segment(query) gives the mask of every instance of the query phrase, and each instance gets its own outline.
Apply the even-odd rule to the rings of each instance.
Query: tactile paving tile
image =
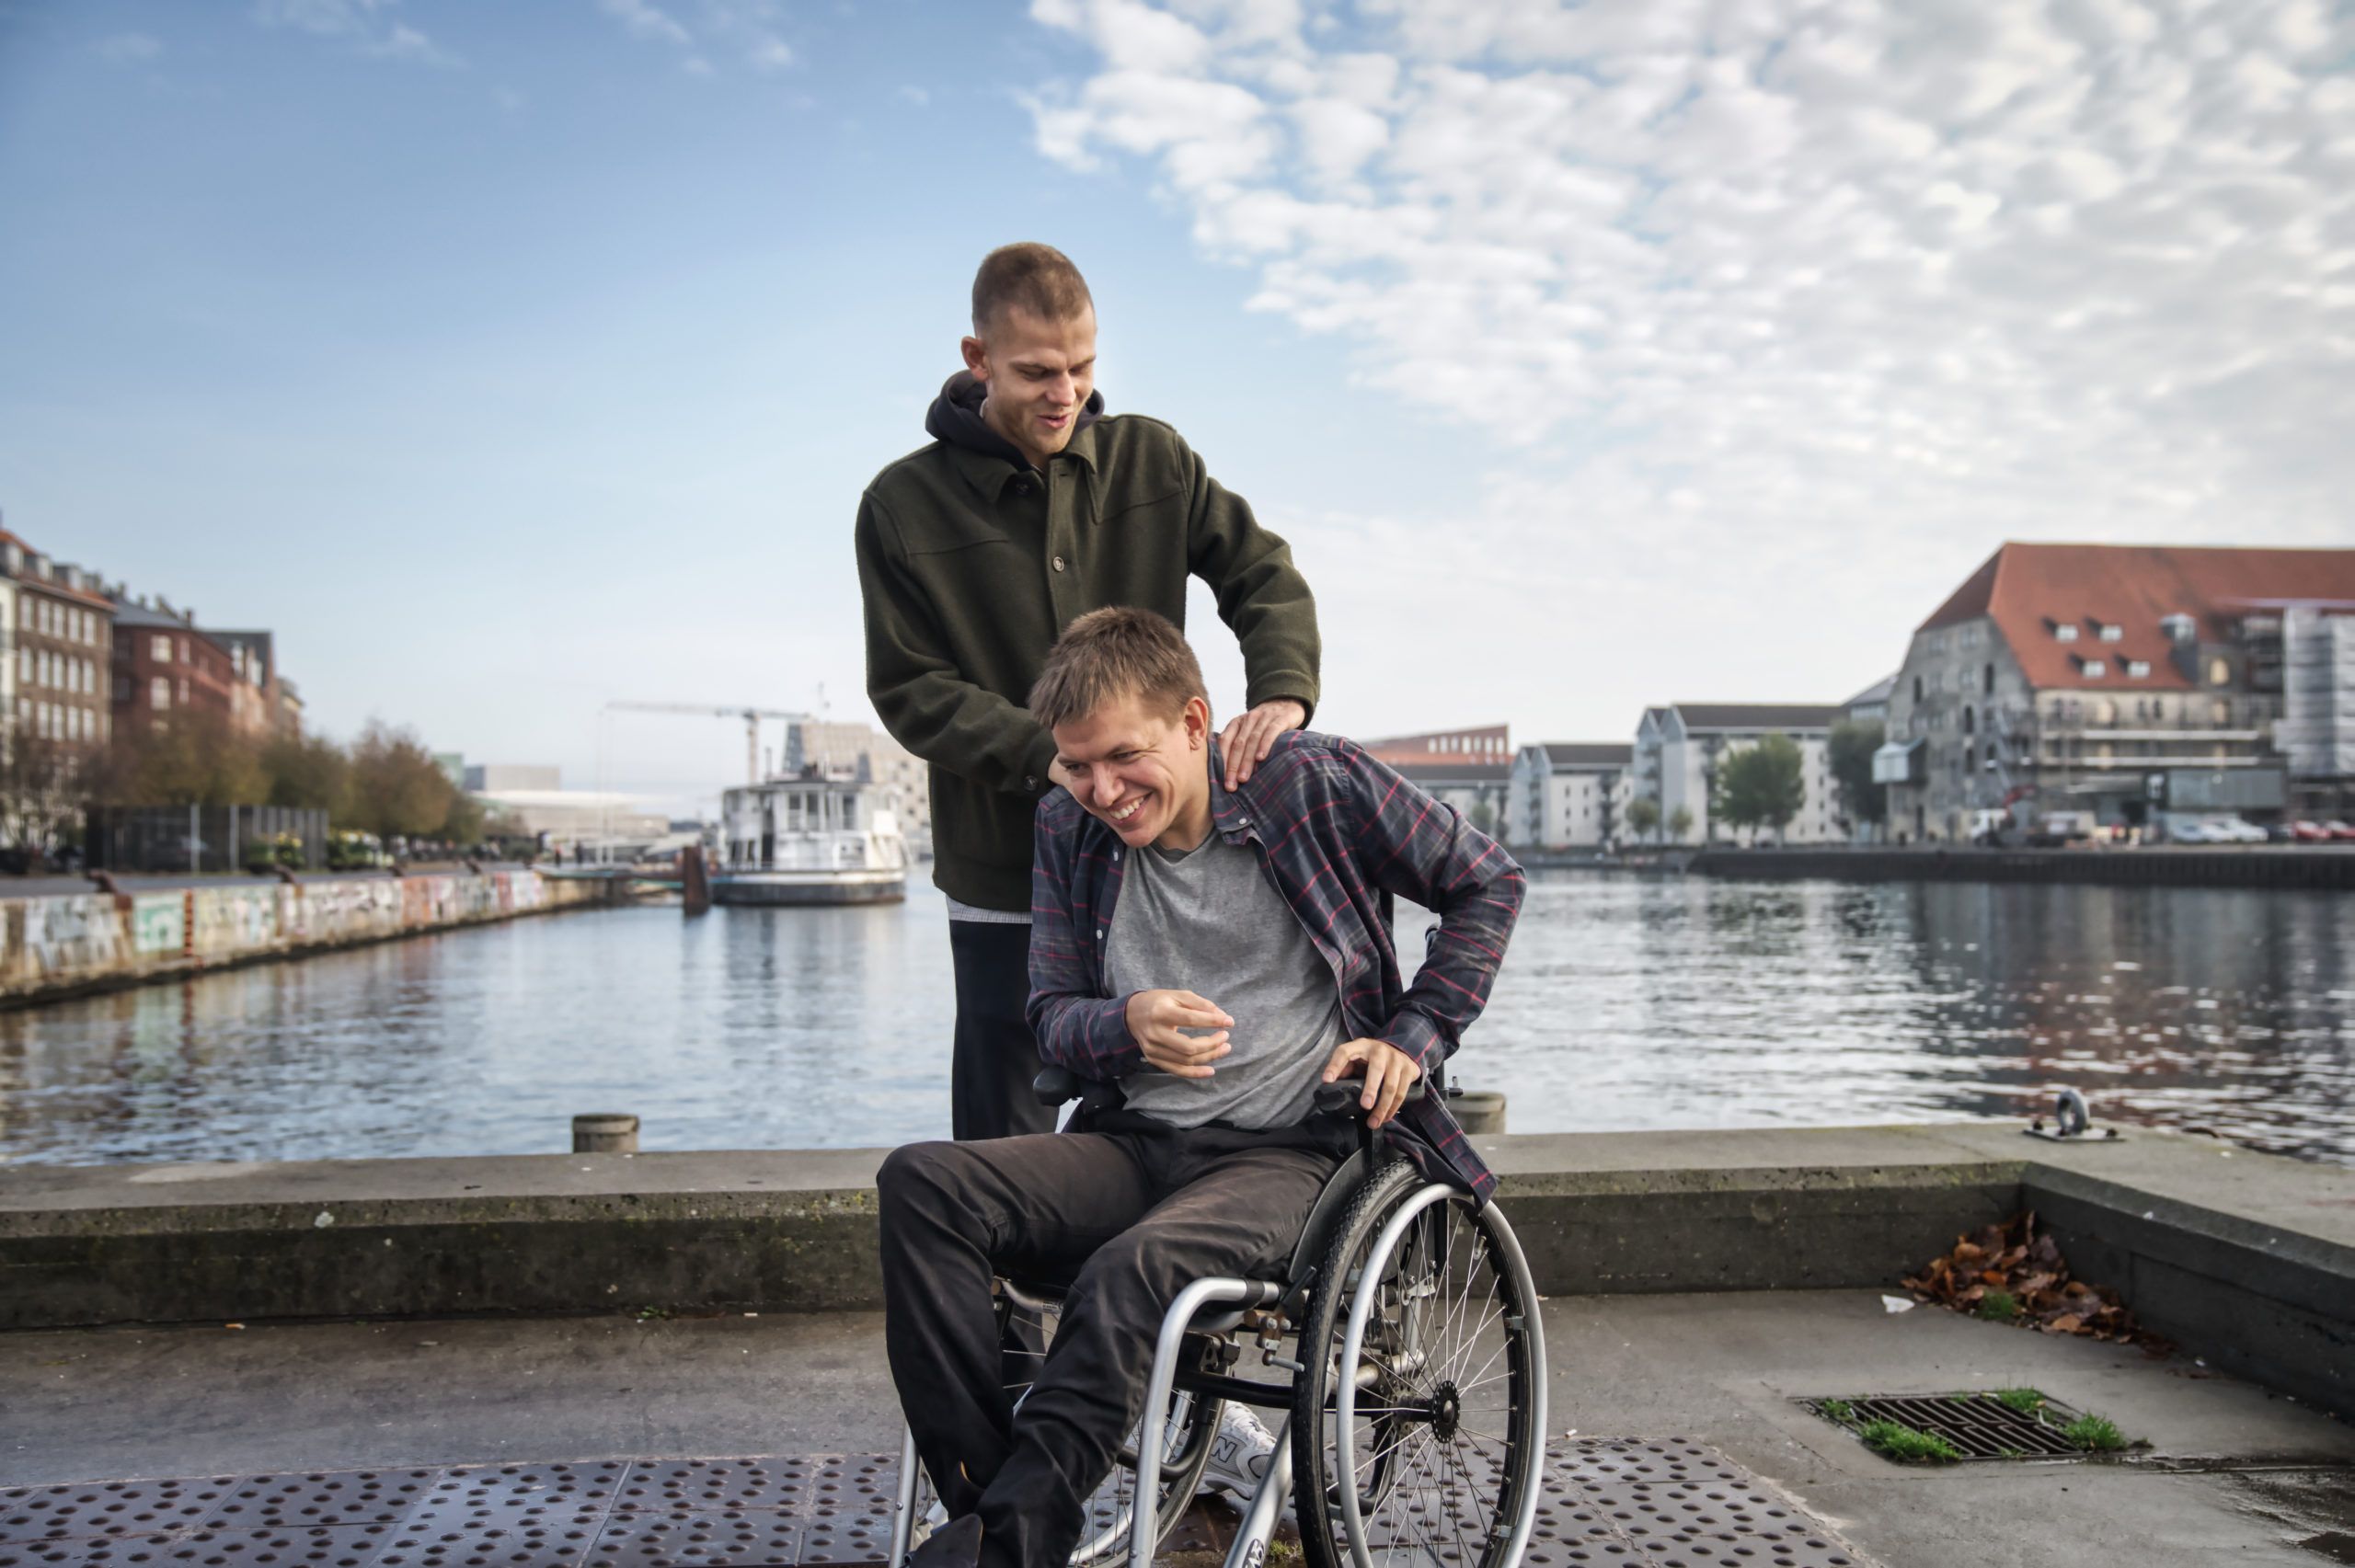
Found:
[[[393,1527],[382,1524],[320,1528],[201,1529],[182,1535],[124,1537],[86,1543],[76,1568],[364,1568],[376,1560]]]
[[[706,1568],[760,1568],[799,1562],[805,1521],[783,1509],[734,1508],[703,1513],[634,1512],[618,1513],[608,1521],[587,1559],[587,1568],[669,1568],[672,1565],[703,1565]]]
[[[204,1523],[216,1528],[293,1528],[399,1522],[419,1504],[441,1471],[422,1469],[309,1472],[255,1476],[237,1481],[217,1510]]]
[[[0,1568],[778,1568],[880,1563],[889,1546],[897,1458],[852,1455],[506,1465],[28,1488],[0,1492]],[[1528,1568],[1870,1568],[1870,1563],[1763,1481],[1709,1448],[1683,1440],[1581,1439],[1553,1444]],[[1456,1568],[1478,1549],[1470,1539],[1421,1545],[1374,1540],[1379,1556],[1413,1559],[1418,1568]],[[1445,1520],[1445,1504],[1424,1500],[1401,1511],[1410,1526]]]
[[[200,1526],[228,1498],[236,1482],[226,1478],[186,1480],[121,1481],[0,1490],[0,1547],[46,1539],[168,1531]]]

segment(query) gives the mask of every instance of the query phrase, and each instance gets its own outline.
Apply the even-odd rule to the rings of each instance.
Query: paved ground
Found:
[[[1791,1497],[1866,1557],[1892,1568],[1984,1568],[2134,1560],[2138,1568],[2355,1562],[2355,1429],[2191,1363],[1961,1320],[1931,1308],[1890,1315],[1875,1292],[1559,1299],[1547,1307],[1554,1434],[1612,1453],[1595,1438],[1690,1439]],[[130,1329],[0,1334],[0,1487],[109,1479],[741,1455],[883,1455],[895,1450],[899,1432],[871,1314],[682,1320],[453,1321],[247,1328]],[[1798,1396],[1939,1391],[2023,1384],[2110,1418],[2151,1447],[2129,1461],[1968,1465],[1935,1471],[1894,1468],[1790,1402]]]

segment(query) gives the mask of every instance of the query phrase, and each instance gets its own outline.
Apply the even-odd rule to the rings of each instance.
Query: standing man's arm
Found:
[[[934,640],[931,606],[907,572],[897,527],[872,493],[863,496],[856,522],[855,545],[864,608],[867,693],[886,730],[916,757],[993,789],[1038,796],[1058,781],[1053,739],[1021,706],[963,678]]]
[[[1246,675],[1246,710],[1230,720],[1219,738],[1229,789],[1248,778],[1281,732],[1304,727],[1318,701],[1321,647],[1313,596],[1284,540],[1258,524],[1247,503],[1212,478],[1202,459],[1179,441],[1189,485],[1189,567],[1213,589],[1222,620],[1235,633],[1243,652]]]

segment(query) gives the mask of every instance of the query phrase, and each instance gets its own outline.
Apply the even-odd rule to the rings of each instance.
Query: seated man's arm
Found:
[[[1127,998],[1103,996],[1097,979],[1100,965],[1092,925],[1083,931],[1074,910],[1077,841],[1086,818],[1064,791],[1055,790],[1041,802],[1035,818],[1032,915],[1028,961],[1031,989],[1026,1013],[1043,1059],[1089,1080],[1113,1082],[1141,1070],[1143,1058],[1126,1021]]]
[[[1470,825],[1454,807],[1435,799],[1351,743],[1342,742],[1357,823],[1355,848],[1371,882],[1438,913],[1441,924],[1431,934],[1424,963],[1379,1037],[1411,1058],[1429,1078],[1457,1047],[1461,1033],[1484,1008],[1526,890],[1524,872],[1499,844]]]

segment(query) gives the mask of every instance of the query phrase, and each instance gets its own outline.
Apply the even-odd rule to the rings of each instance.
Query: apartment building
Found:
[[[13,733],[86,752],[103,745],[112,733],[108,682],[113,636],[112,607],[93,574],[35,551],[14,534],[0,530],[0,573],[6,579],[8,676],[6,722]]]
[[[1515,753],[1511,772],[1506,825],[1508,843],[1513,847],[1545,851],[1609,848],[1628,836],[1625,811],[1632,794],[1634,747],[1626,743],[1553,742],[1524,745]]]
[[[1648,708],[1641,719],[1634,747],[1634,795],[1658,804],[1666,841],[1697,843],[1731,841],[1734,832],[1713,818],[1712,805],[1719,770],[1732,756],[1775,734],[1786,737],[1800,749],[1804,795],[1800,810],[1778,835],[1781,841],[1795,843],[1838,841],[1845,837],[1827,760],[1830,728],[1845,716],[1839,704],[1686,704]],[[1681,808],[1689,814],[1692,826],[1681,839],[1668,827]]]

